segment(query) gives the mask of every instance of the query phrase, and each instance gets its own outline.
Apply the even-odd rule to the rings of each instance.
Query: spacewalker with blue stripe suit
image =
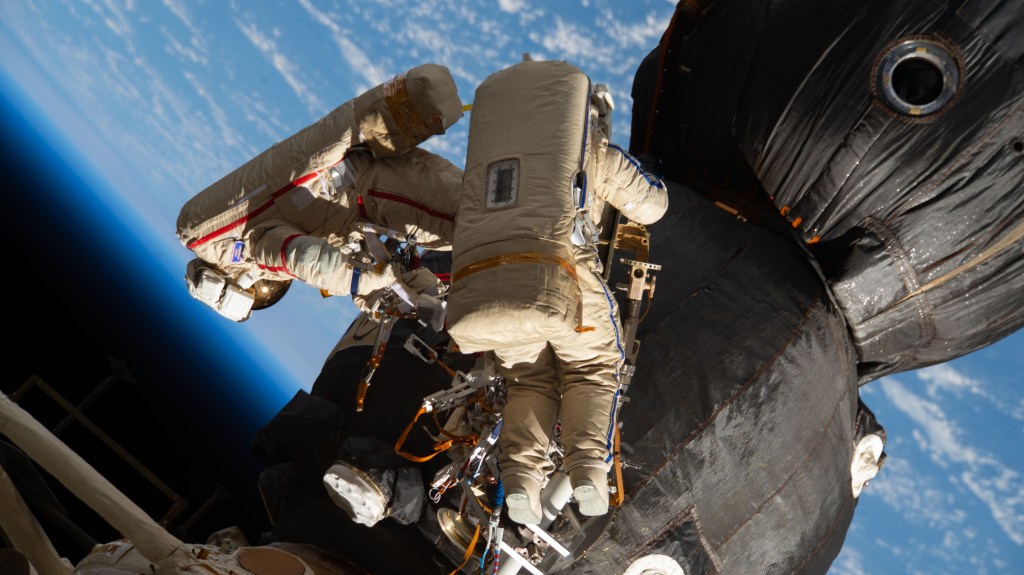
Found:
[[[608,479],[620,370],[624,362],[618,306],[603,279],[591,222],[600,221],[606,201],[635,223],[650,224],[663,217],[669,203],[664,183],[641,170],[639,163],[620,148],[610,144],[612,97],[600,83],[592,90],[588,77],[565,62],[527,61],[492,75],[477,91],[471,116],[470,141],[453,256],[453,290],[449,297],[449,332],[464,352],[490,348],[496,357],[498,374],[507,381],[507,397],[499,443],[498,464],[510,518],[525,525],[541,522],[540,490],[554,467],[549,455],[555,424],[560,422],[562,469],[569,477],[581,514],[602,515],[608,510]],[[566,202],[559,194],[568,194],[569,214],[559,213]],[[519,210],[515,203],[531,205]]]

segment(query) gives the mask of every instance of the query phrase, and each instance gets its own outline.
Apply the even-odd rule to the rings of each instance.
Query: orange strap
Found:
[[[480,525],[477,524],[475,532],[468,546],[461,564],[453,571],[448,575],[455,575],[460,572],[462,568],[466,565],[469,559],[472,555],[477,543],[480,532]]]
[[[441,442],[435,443],[434,447],[435,451],[429,455],[423,456],[418,456],[402,451],[402,447],[413,427],[418,420],[420,416],[426,413],[426,409],[421,406],[414,418],[405,429],[394,446],[394,450],[396,454],[410,461],[420,463],[428,461],[440,453],[445,451],[455,444],[464,445],[470,445],[475,444],[479,437],[474,435],[466,436],[452,436],[439,426],[441,432],[453,438]]]
[[[401,449],[408,435],[420,416],[427,411],[421,406],[416,415],[403,432],[397,441],[394,447],[395,453],[408,460],[415,462],[424,462],[431,459],[446,449],[446,447],[427,456],[420,457],[405,452]]]
[[[614,479],[616,486],[616,493],[611,497],[610,505],[617,507],[621,506],[624,500],[624,485],[622,473],[620,453],[621,449],[619,428],[617,424],[614,431],[613,460]]]
[[[449,443],[461,445],[474,445],[479,440],[479,436],[476,434],[471,434],[464,436],[455,435],[449,432],[443,427],[438,419],[436,410],[433,415],[433,417],[436,425],[440,433],[446,436],[450,439]]]
[[[472,263],[452,274],[453,283],[474,273],[495,267],[506,265],[532,263],[549,263],[558,265],[568,272],[573,279],[579,281],[574,265],[566,259],[556,256],[532,252],[499,255]]]

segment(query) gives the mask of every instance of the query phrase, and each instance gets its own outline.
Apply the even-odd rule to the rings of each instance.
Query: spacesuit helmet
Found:
[[[254,294],[255,298],[252,309],[255,310],[260,310],[268,308],[280,301],[288,291],[291,285],[293,280],[282,280],[260,279],[253,284],[250,289]]]
[[[185,279],[190,295],[197,299],[221,315],[237,322],[247,321],[253,310],[265,309],[276,303],[284,296],[291,284],[291,280],[271,280],[254,277],[251,273],[225,270],[200,258],[195,258],[187,264]]]

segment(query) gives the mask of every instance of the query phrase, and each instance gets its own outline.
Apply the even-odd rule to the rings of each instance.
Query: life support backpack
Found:
[[[580,325],[581,303],[572,239],[577,208],[582,205],[586,179],[582,167],[585,154],[590,100],[590,79],[576,68],[562,61],[525,61],[489,76],[477,89],[472,108],[465,174],[453,249],[452,289],[448,301],[448,329],[463,352],[474,352],[555,339],[572,333]]]

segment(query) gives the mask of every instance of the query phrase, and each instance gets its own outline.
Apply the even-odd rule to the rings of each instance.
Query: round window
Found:
[[[873,89],[875,96],[888,109],[900,115],[915,118],[922,118],[940,112],[952,104],[959,92],[961,81],[960,61],[943,45],[931,40],[914,39],[900,42],[885,51],[875,67]]]

